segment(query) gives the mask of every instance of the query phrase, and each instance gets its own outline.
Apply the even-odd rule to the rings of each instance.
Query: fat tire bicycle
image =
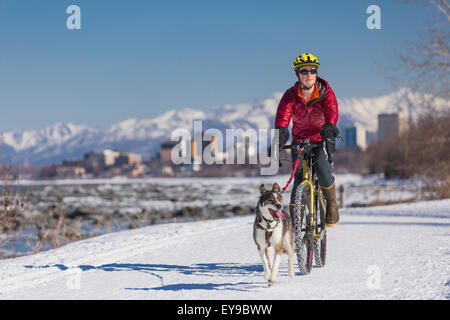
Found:
[[[295,196],[294,209],[293,224],[295,236],[296,250],[298,265],[301,274],[305,275],[310,274],[313,262],[313,258],[317,267],[324,267],[326,259],[327,235],[327,228],[325,220],[326,212],[326,203],[321,191],[318,179],[314,171],[313,167],[315,156],[314,149],[319,148],[323,148],[327,155],[330,162],[332,164],[330,154],[326,148],[324,143],[314,144],[310,144],[308,139],[298,146],[298,158],[294,164],[294,168],[290,178],[283,190],[284,192],[294,177],[301,162],[303,168],[302,172],[303,176],[302,181],[297,187]],[[296,146],[286,145],[280,149],[291,149],[292,152],[296,152]]]

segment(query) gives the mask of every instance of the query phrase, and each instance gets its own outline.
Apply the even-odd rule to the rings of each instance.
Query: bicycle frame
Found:
[[[302,165],[303,169],[303,181],[298,185],[308,185],[310,192],[310,197],[309,204],[310,212],[315,212],[316,207],[315,198],[319,200],[317,203],[317,209],[320,210],[319,205],[323,211],[326,212],[326,208],[323,199],[322,195],[319,188],[315,186],[314,175],[312,172],[312,157],[304,158],[303,159]],[[313,232],[314,238],[318,239],[322,239],[327,229],[326,224],[319,234],[317,228],[317,218],[315,214],[311,214],[310,220],[310,224],[313,228]],[[297,159],[294,165],[294,168],[288,181],[282,191],[283,192],[287,189],[292,180],[293,180],[298,167],[300,158]],[[303,149],[299,148],[298,154],[300,155]],[[292,149],[292,145],[288,147]]]
[[[320,210],[319,204],[325,212],[325,207],[322,195],[319,190],[315,185],[313,179],[313,175],[311,170],[312,166],[312,162],[311,158],[308,159],[303,159],[303,180],[299,185],[307,185],[310,189],[310,212],[312,213],[316,212],[316,203],[315,198],[317,197],[319,200],[317,204],[317,210]],[[317,226],[317,218],[316,214],[310,214],[310,226],[312,227],[313,233],[314,238],[318,239],[322,239],[323,236],[327,228],[326,225],[321,231],[319,235],[318,231]]]

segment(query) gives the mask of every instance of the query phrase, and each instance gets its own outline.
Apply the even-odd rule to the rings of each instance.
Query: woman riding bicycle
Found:
[[[335,140],[339,133],[336,126],[338,119],[338,106],[336,97],[328,82],[317,76],[320,65],[318,58],[309,53],[303,53],[296,58],[293,65],[298,81],[284,93],[279,104],[275,120],[275,128],[279,130],[279,144],[281,148],[289,139],[289,125],[292,118],[292,147],[300,145],[307,139],[314,144],[325,140],[328,152],[335,153]],[[315,148],[313,151],[315,155],[315,162],[313,167],[316,173],[324,196],[326,200],[326,226],[336,226],[339,221],[338,207],[336,201],[335,180],[331,172],[331,168],[323,148]],[[299,169],[295,176],[293,188],[291,193],[290,208],[291,217],[293,216],[295,193],[297,187],[302,179],[302,173]],[[293,147],[292,152],[293,162],[299,156]]]

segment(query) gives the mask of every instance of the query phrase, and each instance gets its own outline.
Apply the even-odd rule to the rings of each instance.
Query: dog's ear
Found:
[[[265,188],[264,184],[261,184],[259,188],[259,190],[261,194],[261,195],[265,193],[266,192],[267,192],[266,188]]]
[[[272,189],[273,192],[280,193],[280,186],[276,183],[274,183]]]

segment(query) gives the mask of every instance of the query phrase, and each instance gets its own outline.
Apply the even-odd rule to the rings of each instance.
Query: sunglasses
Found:
[[[312,74],[310,75],[317,74],[317,69],[314,69],[310,70],[301,70],[298,72],[302,75],[307,75],[308,73]]]

